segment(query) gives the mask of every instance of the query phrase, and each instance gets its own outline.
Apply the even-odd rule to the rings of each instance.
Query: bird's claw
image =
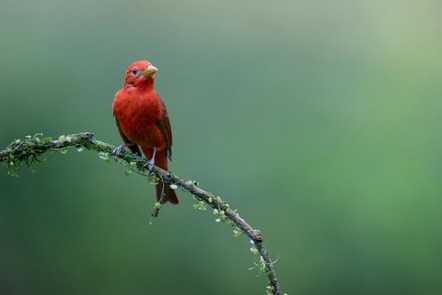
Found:
[[[154,159],[151,159],[151,160],[147,162],[147,163],[143,165],[143,168],[146,168],[147,166],[148,174],[150,174],[153,168],[154,164]]]
[[[113,150],[113,152],[115,155],[115,159],[116,161],[120,153],[124,150],[125,146],[125,144],[121,145]]]
[[[155,156],[156,152],[156,148],[154,146],[153,150],[153,154],[151,160],[150,160],[142,167],[145,168],[147,167],[148,171],[148,174],[150,174],[153,168],[154,164]]]

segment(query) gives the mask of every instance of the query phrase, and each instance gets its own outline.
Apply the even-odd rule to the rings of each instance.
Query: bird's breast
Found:
[[[155,92],[144,94],[137,93],[136,91],[132,91],[129,93],[123,91],[119,91],[116,96],[113,105],[114,114],[118,119],[123,133],[133,142],[143,147],[153,147],[162,148],[165,144],[164,137],[159,128],[156,122],[160,119],[161,113],[160,102]]]

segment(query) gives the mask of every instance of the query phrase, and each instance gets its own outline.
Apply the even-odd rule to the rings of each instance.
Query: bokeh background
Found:
[[[94,132],[97,139],[119,146],[121,141],[110,109],[115,92],[122,87],[125,70],[133,61],[147,59],[159,68],[155,86],[168,108],[174,136],[172,171],[185,178],[200,181],[201,187],[224,198],[254,227],[260,229],[273,258],[280,258],[275,266],[283,292],[290,294],[441,294],[442,290],[442,142],[441,137],[442,1],[387,1],[286,1],[197,1],[107,1],[3,0],[0,5],[0,148],[6,147],[12,140],[41,132],[51,137],[84,131]],[[124,176],[125,167],[103,162],[92,152],[71,150],[66,154],[45,154],[46,163],[34,165],[35,174],[23,167],[18,178],[8,176],[5,169],[0,174],[0,294],[265,294],[266,278],[248,270],[254,260],[247,237],[233,238],[233,228],[216,222],[211,211],[194,211],[192,197],[181,191],[181,206],[165,206],[151,227],[148,219],[154,203],[154,188],[138,175]]]

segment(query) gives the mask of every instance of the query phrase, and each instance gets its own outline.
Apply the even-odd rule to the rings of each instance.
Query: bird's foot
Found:
[[[148,161],[144,166],[143,164],[143,168],[146,168],[146,166],[148,170],[148,174],[150,174],[153,168],[154,164],[154,160],[152,157],[152,159]]]
[[[150,174],[153,168],[154,164],[155,156],[156,152],[156,148],[154,146],[153,151],[153,155],[151,159],[152,160],[149,160],[144,166],[143,164],[143,168],[146,168],[146,166],[148,170],[148,174]]]
[[[115,155],[115,159],[116,161],[119,155],[124,149],[126,145],[124,144],[122,145],[121,145],[113,150],[113,152]]]

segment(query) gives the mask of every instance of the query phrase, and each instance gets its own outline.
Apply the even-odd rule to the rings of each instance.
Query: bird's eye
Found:
[[[133,68],[135,69],[132,69],[132,74],[135,75],[138,73],[137,69]]]

